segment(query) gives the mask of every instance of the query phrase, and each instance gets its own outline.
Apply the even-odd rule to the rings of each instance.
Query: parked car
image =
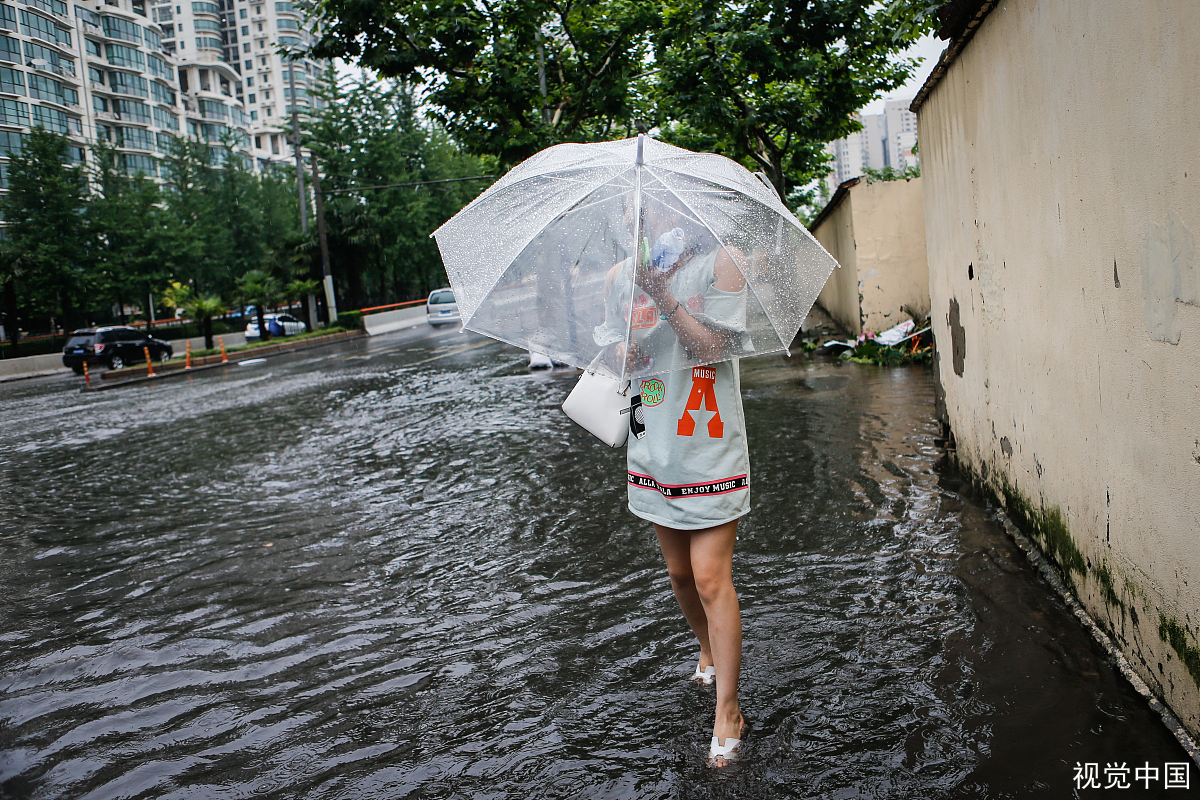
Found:
[[[107,326],[103,327],[79,329],[73,332],[64,347],[63,364],[79,374],[83,374],[85,362],[89,365],[103,365],[111,369],[119,369],[127,365],[145,361],[147,348],[152,361],[166,361],[173,357],[173,349],[170,343],[155,338],[140,330],[125,326]]]
[[[293,335],[305,332],[307,328],[306,324],[294,316],[284,313],[264,314],[264,319],[268,332],[272,337]],[[246,340],[261,338],[258,322],[256,318],[252,318],[245,331]]]
[[[442,288],[431,293],[427,301],[427,322],[435,327],[445,324],[460,323],[461,319],[453,291],[448,288]]]

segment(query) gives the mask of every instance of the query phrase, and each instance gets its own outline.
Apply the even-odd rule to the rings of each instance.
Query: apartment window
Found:
[[[239,19],[246,19],[248,15],[246,10],[246,8],[239,9]]]
[[[20,13],[21,31],[27,35],[63,45],[67,47],[71,47],[71,36],[69,31],[59,27],[49,20],[36,14],[31,13],[22,9]]]
[[[36,99],[41,99],[62,104],[65,102],[61,84],[57,81],[35,74],[29,74],[28,79],[29,96]]]
[[[155,9],[155,18],[157,22],[168,22],[173,20],[173,12],[170,6],[163,6]]]
[[[222,50],[222,43],[220,39],[204,37],[198,37],[194,40],[198,49]]]
[[[0,92],[3,92],[12,94],[25,95],[25,90],[24,73],[18,70],[8,68],[0,67]]]
[[[17,16],[16,9],[6,4],[0,4],[0,27],[13,31],[17,31]]]
[[[128,175],[135,175],[142,173],[148,176],[158,176],[158,166],[157,162],[153,157],[144,155],[123,153],[119,155],[125,171]]]
[[[150,83],[151,97],[158,102],[174,106],[176,102],[175,93],[157,83]],[[181,77],[185,73],[180,73]]]
[[[256,95],[252,93],[248,95],[248,102],[251,103],[255,103],[256,101]]]
[[[243,53],[249,53],[251,49],[251,44],[248,42],[242,44]],[[252,65],[252,61],[247,61],[245,69],[250,69]]]
[[[220,12],[217,4],[210,2],[191,2],[193,13],[205,13],[219,16]]]
[[[201,115],[207,118],[214,118],[227,119],[229,116],[229,111],[227,106],[217,101],[202,99],[198,99],[198,105]]]
[[[264,56],[260,56],[261,66],[266,67],[267,65],[267,57]]]
[[[109,72],[109,85],[113,92],[145,98],[148,97],[148,83],[145,79],[138,76],[120,72]]]
[[[75,75],[74,60],[60,56],[58,52],[46,47],[26,41],[24,47],[25,54],[28,59],[48,62],[54,71],[63,72]]]
[[[158,33],[147,27],[144,31],[146,46],[151,49],[157,50],[161,49],[161,38]]]
[[[271,117],[273,114],[273,109],[269,107],[265,109],[264,114],[267,117]]]
[[[257,29],[258,33],[263,31],[263,23],[258,21],[257,25]]]
[[[93,108],[95,112],[103,113],[109,111],[107,99],[93,95]]]
[[[277,134],[271,134],[270,137],[271,150],[273,154],[280,154],[279,138]]]
[[[0,124],[24,126],[28,126],[29,122],[29,107],[27,103],[1,98],[0,99]]]
[[[175,136],[164,132],[158,132],[156,135],[156,149],[162,153],[171,153],[174,148]]]
[[[104,72],[94,67],[88,66],[88,72],[89,80],[94,83],[103,84],[105,83]]]
[[[211,20],[203,19],[198,19],[193,21],[193,28],[196,32],[211,31],[209,32],[219,33],[221,28],[219,23]]]
[[[105,34],[109,36],[131,42],[140,43],[142,39],[142,28],[135,23],[120,18],[109,16],[102,16],[102,24]]]
[[[281,19],[276,20],[276,25],[278,30],[299,30],[299,22],[291,19]]]
[[[102,26],[101,17],[98,13],[91,10],[76,5],[75,8],[76,17],[98,28]]]
[[[66,114],[59,110],[35,105],[31,106],[32,126],[41,126],[47,130],[63,134],[67,134],[69,130]]]
[[[0,131],[0,155],[8,155],[21,152],[23,145],[24,134],[18,132],[6,131]]]
[[[149,151],[154,149],[155,142],[153,134],[149,131],[140,128],[118,127],[120,146],[133,149],[145,150]]]
[[[276,13],[295,13],[296,11],[292,2],[275,2],[275,7]]]
[[[98,58],[102,58],[103,56],[102,45],[94,41],[85,38],[85,50],[88,55]]]
[[[150,73],[154,76],[167,80],[171,80],[173,76],[173,69],[165,60],[158,56],[151,54],[147,56],[147,65]]]
[[[120,115],[123,120],[134,121],[150,124],[151,116],[147,105],[139,101],[120,99],[112,99],[112,104],[113,110]]]
[[[106,47],[107,53],[107,59],[110,64],[117,66],[132,67],[141,70],[145,68],[145,59],[143,55],[140,51],[126,46],[110,44]]]
[[[248,60],[244,62],[244,69],[248,70],[252,69],[253,64],[253,60]],[[248,52],[249,48],[249,44],[244,45],[244,49]]]
[[[68,10],[65,2],[58,0],[22,0],[25,4],[47,12],[64,16],[68,16]]]
[[[263,90],[262,94],[264,102],[268,101],[271,99],[269,90]]]
[[[246,82],[246,86],[249,87],[253,87],[254,85],[254,81],[253,77],[247,77]]]
[[[278,43],[280,46],[285,48],[298,47],[302,44],[301,40],[297,37],[281,35],[278,38]]]
[[[22,63],[20,44],[19,40],[15,38],[4,36],[0,36],[0,61],[4,61],[16,63]]]
[[[209,69],[198,69],[198,76],[201,91],[210,91]]]
[[[154,121],[157,126],[173,130],[179,130],[179,125],[177,117],[166,110],[158,107],[153,107],[153,113]]]
[[[253,122],[257,120],[257,111],[252,110],[250,113],[250,118]]]

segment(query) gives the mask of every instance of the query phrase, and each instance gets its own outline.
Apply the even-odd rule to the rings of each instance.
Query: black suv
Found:
[[[102,364],[111,369],[120,369],[126,365],[144,361],[147,347],[152,360],[165,361],[173,357],[173,348],[169,343],[149,336],[144,332],[131,327],[113,326],[75,330],[64,347],[63,364],[79,374],[83,374],[85,361],[88,365]]]

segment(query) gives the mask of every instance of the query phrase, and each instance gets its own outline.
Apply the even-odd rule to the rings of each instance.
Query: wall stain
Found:
[[[1000,440],[1000,446],[1002,451],[1005,456],[1011,458],[1013,451],[1012,445],[1008,437],[1002,437]]]
[[[965,357],[965,330],[961,324],[960,307],[957,299],[951,298],[949,306],[949,313],[947,319],[948,325],[950,329],[953,370],[957,376],[962,377],[964,373]]]
[[[1176,653],[1196,684],[1200,687],[1200,648],[1193,647],[1188,645],[1186,632],[1183,626],[1173,618],[1169,619],[1160,612],[1159,636],[1161,640],[1170,645]]]

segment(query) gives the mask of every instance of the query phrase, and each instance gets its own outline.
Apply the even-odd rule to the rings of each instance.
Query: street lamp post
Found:
[[[294,67],[296,56],[295,51],[288,51],[289,61],[289,89],[291,105],[291,117],[293,133],[293,144],[295,163],[298,200],[301,229],[302,234],[307,235],[308,231],[307,204],[305,194],[303,163],[301,151],[301,141],[295,84]],[[316,329],[317,319],[315,297],[309,294],[308,303],[309,329]],[[333,315],[330,322],[337,318]]]
[[[326,232],[324,221],[323,201],[321,190],[318,164],[316,154],[312,152],[311,161],[313,176],[315,207],[319,241],[322,259],[323,277],[330,325],[337,321],[337,308],[331,272]]]

